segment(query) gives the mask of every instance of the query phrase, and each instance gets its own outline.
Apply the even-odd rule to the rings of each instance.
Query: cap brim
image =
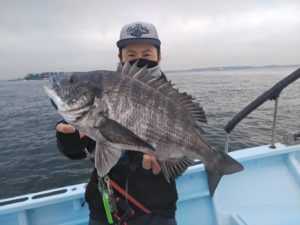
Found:
[[[161,44],[160,40],[151,38],[129,38],[131,39],[127,39],[119,40],[117,43],[118,48],[122,48],[127,45],[134,44],[150,44],[156,46],[158,46],[158,48]]]

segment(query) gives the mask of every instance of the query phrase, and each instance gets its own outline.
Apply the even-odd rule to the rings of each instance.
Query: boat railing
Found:
[[[268,100],[275,100],[274,112],[273,117],[272,138],[270,148],[275,148],[276,122],[277,124],[277,112],[278,106],[279,96],[282,91],[282,90],[295,81],[299,78],[300,78],[300,68],[298,68],[298,69],[280,81],[278,82],[271,88],[258,97],[233,117],[227,124],[224,129],[226,133],[225,152],[228,152],[229,144],[229,136],[231,131],[235,128],[237,124],[250,114],[253,111],[261,105]],[[292,139],[296,141],[300,139],[300,133],[297,133],[290,136],[290,139]]]
[[[283,137],[283,142],[287,145],[293,145],[299,143],[300,143],[300,132],[295,132],[297,133],[292,133],[288,134]]]
[[[68,196],[72,196],[81,195],[82,192],[85,188],[86,184],[84,182],[83,184],[79,184],[50,190],[26,195],[24,196],[20,196],[4,199],[0,199],[0,207],[2,210],[6,208],[10,208],[12,206],[17,206],[21,207],[25,205],[32,204],[40,204],[43,202],[48,202],[49,200],[54,201],[57,199],[59,200],[61,195]]]

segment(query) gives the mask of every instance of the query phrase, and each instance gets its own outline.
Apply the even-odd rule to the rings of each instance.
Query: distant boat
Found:
[[[31,73],[27,74],[24,78],[26,79],[24,80],[40,80],[47,79],[52,76],[57,75],[59,75],[63,73],[64,72],[44,72],[42,73]]]
[[[299,69],[275,85],[252,102],[233,118],[224,129],[228,135],[241,120],[267,100],[275,100],[274,118],[271,144],[244,149],[228,153],[245,167],[244,171],[232,175],[224,176],[216,190],[214,197],[210,198],[206,174],[203,164],[191,166],[183,175],[176,180],[179,198],[177,205],[176,219],[179,225],[300,225],[300,131],[289,135],[284,139],[284,143],[274,143],[278,102],[278,98],[282,90],[300,77],[300,69]],[[88,225],[88,208],[84,201],[85,184],[80,184],[22,196],[0,200],[0,224],[27,225],[38,225],[42,224],[53,225]],[[228,140],[225,147],[228,149]]]

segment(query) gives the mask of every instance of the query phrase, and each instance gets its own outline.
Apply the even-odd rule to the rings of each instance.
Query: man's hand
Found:
[[[160,173],[161,169],[161,168],[155,157],[147,154],[144,154],[143,156],[143,160],[142,165],[144,169],[148,169],[148,170],[152,169],[153,174],[157,175],[158,174]]]
[[[67,134],[68,133],[74,133],[76,130],[77,129],[73,126],[69,124],[60,123],[56,126],[56,130],[59,132]],[[80,136],[80,138],[84,137],[86,135],[83,133],[79,132]]]

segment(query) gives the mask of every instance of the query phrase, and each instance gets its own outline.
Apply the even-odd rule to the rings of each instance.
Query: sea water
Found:
[[[47,84],[47,80],[33,81],[8,81],[0,82],[0,199],[79,183],[87,182],[93,169],[93,164],[87,160],[69,160],[59,152],[56,144],[55,131],[55,124],[62,119],[53,107],[42,87]],[[231,118],[253,100],[297,68],[274,68],[272,69],[257,69],[226,71],[178,72],[166,73],[167,77],[181,90],[193,95],[197,102],[201,104],[206,112],[208,123],[202,125],[204,132],[204,136],[209,143],[219,150],[224,149],[225,137],[224,127]],[[235,128],[230,136],[229,150],[233,151],[241,149],[270,143],[273,117],[274,101],[268,101],[252,113]],[[277,141],[281,140],[284,135],[291,132],[300,131],[300,79],[286,88],[280,96],[277,122]]]

